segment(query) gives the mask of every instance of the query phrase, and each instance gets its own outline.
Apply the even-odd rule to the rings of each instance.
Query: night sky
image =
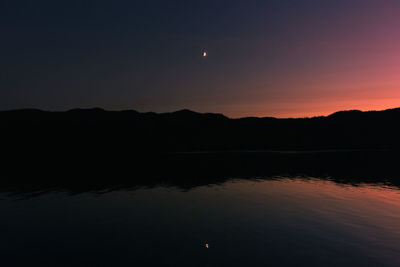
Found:
[[[166,112],[186,108],[201,112],[219,112],[231,117],[254,116],[298,117],[330,114],[338,110],[355,109],[367,110],[400,107],[400,1],[383,0],[303,1],[298,0],[254,1],[215,0],[211,1],[149,1],[59,0],[55,1],[3,0],[0,4],[0,110],[31,108],[50,110],[97,107],[114,110],[129,109],[144,111]],[[202,54],[205,49],[209,53],[205,59]]]

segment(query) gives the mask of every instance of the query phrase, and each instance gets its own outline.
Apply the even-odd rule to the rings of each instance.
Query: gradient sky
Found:
[[[400,1],[390,0],[325,0],[236,1],[232,0],[208,1],[149,1],[60,0],[56,1],[5,0],[0,2],[0,110],[23,108],[39,108],[49,110],[63,110],[79,107],[101,107],[107,109],[135,109],[139,111],[166,112],[186,108],[202,112],[219,112],[232,117],[253,116],[298,117],[330,114],[338,110],[351,109],[369,110],[400,107]],[[208,58],[202,58],[202,49],[208,49]]]

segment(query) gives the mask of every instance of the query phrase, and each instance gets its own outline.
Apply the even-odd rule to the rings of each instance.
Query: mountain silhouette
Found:
[[[261,177],[285,174],[291,176],[304,175],[322,177],[354,177],[349,182],[367,181],[382,182],[382,175],[398,185],[400,180],[397,169],[398,161],[397,151],[400,147],[400,109],[364,112],[358,111],[340,111],[325,117],[303,118],[296,119],[260,118],[255,117],[232,119],[221,114],[201,113],[185,110],[168,113],[141,113],[133,110],[119,111],[107,111],[99,108],[89,109],[75,109],[63,112],[52,112],[30,109],[7,111],[0,112],[0,133],[2,146],[0,191],[11,188],[41,190],[64,187],[81,188],[74,190],[101,190],[119,187],[151,186],[159,183],[188,188],[198,185],[225,181],[229,177]]]
[[[0,129],[3,141],[11,148],[25,150],[50,150],[57,152],[65,150],[90,152],[95,150],[120,152],[127,151],[131,153],[155,151],[172,152],[241,150],[312,150],[335,149],[397,149],[400,145],[399,132],[400,108],[381,111],[341,111],[325,117],[302,118],[292,119],[281,119],[269,117],[261,118],[254,117],[235,119],[229,118],[221,114],[207,113],[198,113],[187,109],[169,113],[141,113],[133,110],[119,111],[108,111],[98,108],[91,109],[75,109],[64,112],[50,112],[32,109],[5,111],[0,112]]]

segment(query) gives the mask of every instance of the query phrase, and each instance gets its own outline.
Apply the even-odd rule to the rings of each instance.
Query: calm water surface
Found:
[[[338,184],[327,180],[281,177],[276,179],[262,180],[232,180],[219,185],[200,186],[187,191],[171,187],[144,188],[128,191],[114,191],[102,194],[86,193],[74,195],[61,192],[52,192],[36,196],[13,195],[2,193],[0,203],[1,220],[0,259],[4,266],[22,265],[59,266],[150,266],[257,266],[302,265],[327,266],[331,265],[360,266],[400,266],[400,191],[396,187],[362,184],[357,186]]]

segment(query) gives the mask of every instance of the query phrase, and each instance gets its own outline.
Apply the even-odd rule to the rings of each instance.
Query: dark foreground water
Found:
[[[382,177],[381,182],[361,181],[359,177],[344,180],[342,171],[338,177],[322,176],[268,176],[218,179],[212,175],[206,176],[208,164],[200,177],[190,177],[190,183],[184,183],[184,175],[177,181],[158,179],[156,184],[146,185],[137,182],[129,186],[119,186],[118,182],[99,187],[83,187],[73,184],[43,184],[37,187],[8,183],[1,186],[0,201],[0,266],[294,266],[400,266],[400,189]],[[208,172],[219,172],[214,168]]]
[[[7,265],[28,265],[113,266],[117,265],[192,266],[224,266],[311,265],[345,265],[349,266],[362,265],[400,265],[400,193],[399,189],[372,185],[351,186],[315,179],[283,179],[254,181],[236,180],[219,185],[198,187],[189,191],[160,187],[95,195],[90,193],[75,195],[52,193],[33,198],[16,200],[5,197],[0,201],[1,219],[0,223],[1,235],[0,243],[1,261]]]

